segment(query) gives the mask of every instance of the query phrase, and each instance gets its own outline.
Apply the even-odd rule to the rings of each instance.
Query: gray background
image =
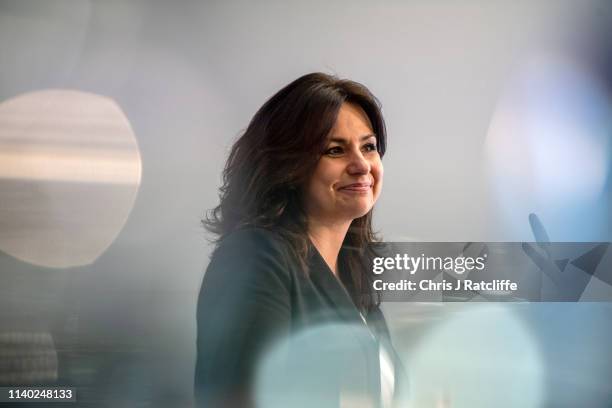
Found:
[[[506,217],[492,188],[483,147],[494,112],[512,77],[528,58],[554,51],[592,59],[593,68],[604,72],[611,45],[605,43],[611,7],[604,1],[384,1],[317,2],[254,1],[0,1],[0,102],[27,92],[45,89],[75,89],[111,97],[118,103],[131,123],[142,156],[142,179],[132,212],[113,244],[90,265],[61,269],[30,265],[0,251],[0,280],[5,296],[0,299],[4,329],[22,325],[22,330],[49,330],[54,336],[61,361],[70,361],[70,370],[60,372],[60,378],[77,380],[90,389],[89,398],[105,406],[132,406],[133,400],[157,406],[189,406],[191,399],[195,344],[195,301],[211,248],[199,222],[205,210],[216,205],[220,174],[228,149],[259,106],[280,87],[306,72],[323,71],[365,83],[381,101],[389,132],[389,148],[384,160],[386,184],[376,210],[376,225],[386,240],[461,241],[532,240],[526,214],[538,211],[546,225],[548,214],[551,239],[571,241],[610,240],[609,186],[601,194],[598,204],[603,216],[573,213],[577,219],[591,216],[590,229],[573,230],[560,223],[555,203],[543,203],[517,218]],[[588,309],[578,316],[585,338],[599,332],[597,347],[610,339],[610,330],[602,330],[602,319],[611,314],[608,306],[594,314]],[[553,356],[570,354],[583,339],[579,336],[549,356],[548,368],[554,369]],[[399,337],[407,324],[396,304],[389,317]],[[578,396],[593,395],[603,404],[609,389],[588,390],[575,384]],[[543,339],[562,333],[561,314],[548,331],[534,332]],[[547,393],[565,388],[562,383],[547,379]],[[568,371],[588,372],[593,367],[583,362]],[[594,375],[612,372],[607,364]],[[602,87],[611,78],[601,75]]]

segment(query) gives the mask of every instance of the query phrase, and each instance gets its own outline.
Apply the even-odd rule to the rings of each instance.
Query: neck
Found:
[[[341,247],[351,222],[328,224],[310,220],[308,226],[308,234],[313,244],[321,255],[328,266],[334,275],[338,276],[338,269],[337,265],[338,257]]]

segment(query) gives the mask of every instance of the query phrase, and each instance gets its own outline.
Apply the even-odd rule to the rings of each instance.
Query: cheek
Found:
[[[321,193],[326,193],[331,189],[333,189],[334,184],[334,180],[324,174],[320,174],[317,178],[313,179],[313,184],[316,190],[320,192]]]
[[[381,192],[383,184],[384,169],[381,161],[379,160],[371,166],[371,171],[373,176],[375,180],[375,184],[373,193],[375,201],[379,196]]]
[[[333,169],[328,165],[320,163],[312,177],[309,184],[309,194],[311,198],[320,201],[329,200],[329,194],[334,188],[335,179],[333,177]]]
[[[313,175],[312,181],[316,185],[318,189],[326,191],[334,190],[339,179],[342,173],[342,167],[337,164],[339,163],[330,163],[322,160]]]

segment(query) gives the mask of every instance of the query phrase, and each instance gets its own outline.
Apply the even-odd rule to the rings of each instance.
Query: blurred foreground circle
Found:
[[[110,246],[124,225],[133,206],[141,180],[141,160],[138,146],[129,122],[117,103],[108,97],[72,90],[46,90],[19,95],[0,104],[0,250],[23,261],[42,266],[58,268],[78,266],[90,264]]]
[[[270,348],[261,361],[257,371],[256,390],[257,407],[275,408],[294,407],[342,407],[361,408],[380,407],[379,401],[381,388],[384,400],[389,402],[393,394],[394,379],[388,352],[381,350],[380,345],[368,328],[362,325],[338,323],[329,323],[304,330],[278,342]]]

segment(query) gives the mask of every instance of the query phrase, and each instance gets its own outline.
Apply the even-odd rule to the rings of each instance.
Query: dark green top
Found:
[[[269,407],[271,398],[280,405],[291,406],[321,406],[338,407],[340,398],[358,397],[371,399],[379,407],[380,387],[379,343],[388,342],[389,334],[381,312],[377,309],[365,318],[357,309],[343,285],[335,277],[315,247],[311,245],[308,261],[309,271],[306,275],[284,239],[272,231],[259,228],[248,228],[234,232],[225,237],[214,252],[204,277],[197,305],[197,357],[195,377],[195,398],[198,406],[252,406],[255,389]]]

